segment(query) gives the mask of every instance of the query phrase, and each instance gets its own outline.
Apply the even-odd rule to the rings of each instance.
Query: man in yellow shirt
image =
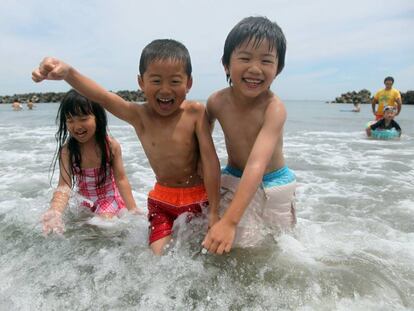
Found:
[[[396,116],[400,113],[401,109],[401,105],[402,105],[400,92],[396,89],[392,87],[394,82],[394,78],[389,76],[384,79],[385,88],[378,91],[375,95],[372,102],[372,109],[373,113],[376,117],[376,121],[383,117],[384,107],[389,106],[396,107],[397,111]],[[375,107],[378,102],[378,108],[376,111]]]

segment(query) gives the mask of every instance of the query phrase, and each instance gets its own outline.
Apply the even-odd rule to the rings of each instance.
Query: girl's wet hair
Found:
[[[58,129],[55,135],[57,145],[54,157],[51,166],[52,173],[51,180],[52,180],[56,165],[58,159],[60,164],[62,160],[61,152],[66,143],[69,153],[69,166],[70,172],[68,172],[72,179],[71,182],[73,188],[75,181],[74,167],[81,168],[81,156],[79,142],[71,136],[68,130],[66,122],[68,117],[78,117],[86,115],[94,115],[96,123],[95,140],[101,152],[101,164],[99,172],[99,180],[97,187],[102,186],[107,176],[107,171],[106,167],[107,163],[111,164],[112,160],[112,156],[110,149],[109,142],[107,138],[107,117],[104,109],[98,104],[89,100],[73,89],[66,93],[62,100],[57,113],[56,122]],[[69,185],[69,180],[65,182]]]
[[[226,39],[222,59],[222,63],[225,67],[229,67],[231,55],[235,49],[239,47],[244,43],[248,43],[253,41],[254,46],[258,47],[264,40],[267,40],[269,44],[269,50],[276,49],[276,54],[278,61],[277,75],[284,69],[286,49],[286,39],[281,28],[276,23],[271,21],[265,17],[247,17],[242,20],[231,30]],[[231,80],[229,74],[227,74],[227,80],[231,85]]]
[[[171,59],[181,62],[184,66],[185,71],[188,77],[191,77],[192,71],[191,59],[188,51],[186,47],[181,43],[175,40],[169,39],[159,39],[153,41],[146,46],[143,50],[141,54],[139,66],[139,71],[141,76],[143,76],[148,67],[151,63],[155,61]]]

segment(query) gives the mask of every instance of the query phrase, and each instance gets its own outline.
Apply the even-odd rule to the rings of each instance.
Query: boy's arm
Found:
[[[400,132],[400,136],[401,134],[401,130],[402,132],[401,128],[398,123],[394,120],[392,120],[392,125],[396,130]]]
[[[230,205],[221,219],[217,224],[212,227],[202,245],[211,252],[221,254],[225,251],[229,252],[234,240],[236,228],[241,219],[244,212],[248,206],[261,182],[269,162],[274,152],[275,147],[283,134],[283,128],[286,118],[286,111],[283,105],[275,100],[268,107],[265,116],[265,121],[257,137],[247,162],[240,182],[233,199]]]
[[[380,127],[383,122],[383,119],[381,119],[379,120],[373,124],[368,127],[372,130],[376,130],[379,126]]]
[[[368,137],[371,137],[372,133],[372,131],[377,129],[380,125],[383,119],[379,119],[381,120],[377,121],[373,124],[369,125],[366,129],[366,133]]]
[[[396,115],[399,115],[401,111],[402,105],[401,95],[398,95],[400,96],[396,98],[397,106],[397,111]]]
[[[135,104],[123,100],[120,96],[108,91],[92,80],[85,76],[69,65],[55,58],[47,57],[41,63],[38,68],[32,72],[32,77],[33,81],[38,82],[45,80],[64,80],[80,93],[90,100],[98,103],[114,115],[123,120],[129,123],[133,123],[135,117],[137,116],[134,109]]]
[[[209,121],[207,117],[206,110],[202,105],[197,103],[198,107],[197,111],[198,115],[196,124],[195,131],[199,145],[201,161],[202,166],[204,183],[207,192],[209,203],[209,219],[210,225],[218,221],[218,208],[220,197],[220,166],[210,131]]]
[[[216,121],[215,109],[217,104],[217,102],[214,98],[218,96],[215,93],[208,98],[206,105],[206,113],[210,129],[210,132],[213,133],[215,121]]]
[[[374,115],[376,115],[376,111],[375,107],[378,102],[378,101],[375,97],[375,95],[372,101],[372,111]]]
[[[136,203],[133,197],[131,187],[128,179],[126,174],[122,158],[122,153],[120,144],[114,139],[111,139],[111,149],[113,154],[113,158],[112,167],[114,175],[115,182],[128,210],[133,213],[139,213]]]
[[[369,138],[371,135],[371,128],[369,125],[366,129],[366,133]]]

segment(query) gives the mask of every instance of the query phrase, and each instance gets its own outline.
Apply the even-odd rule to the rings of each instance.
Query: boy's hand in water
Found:
[[[62,213],[54,209],[50,209],[44,213],[42,217],[43,229],[43,233],[46,237],[49,233],[56,233],[61,235],[64,231],[64,225],[62,219]]]
[[[217,212],[210,212],[208,218],[208,229],[210,230],[220,219],[220,218]]]
[[[235,236],[236,230],[236,225],[232,223],[228,222],[223,218],[212,226],[202,244],[203,247],[212,253],[223,254],[223,252],[230,252]]]
[[[32,75],[32,80],[35,82],[40,82],[44,80],[61,80],[65,79],[70,69],[69,65],[55,58],[49,57],[45,57],[37,69],[33,70]]]

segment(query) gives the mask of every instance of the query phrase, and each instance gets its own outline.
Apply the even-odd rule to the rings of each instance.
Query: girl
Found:
[[[93,212],[105,218],[111,218],[118,214],[120,210],[126,207],[133,213],[139,213],[131,191],[131,187],[125,173],[120,146],[118,142],[107,134],[107,118],[104,109],[98,104],[90,101],[72,89],[64,97],[59,108],[56,120],[59,128],[55,136],[57,143],[56,153],[52,164],[54,172],[57,160],[60,170],[58,187],[54,193],[49,209],[43,216],[43,231],[45,235],[50,232],[63,233],[62,213],[67,205],[72,187],[76,186],[77,192],[85,198],[81,205],[88,207]]]

